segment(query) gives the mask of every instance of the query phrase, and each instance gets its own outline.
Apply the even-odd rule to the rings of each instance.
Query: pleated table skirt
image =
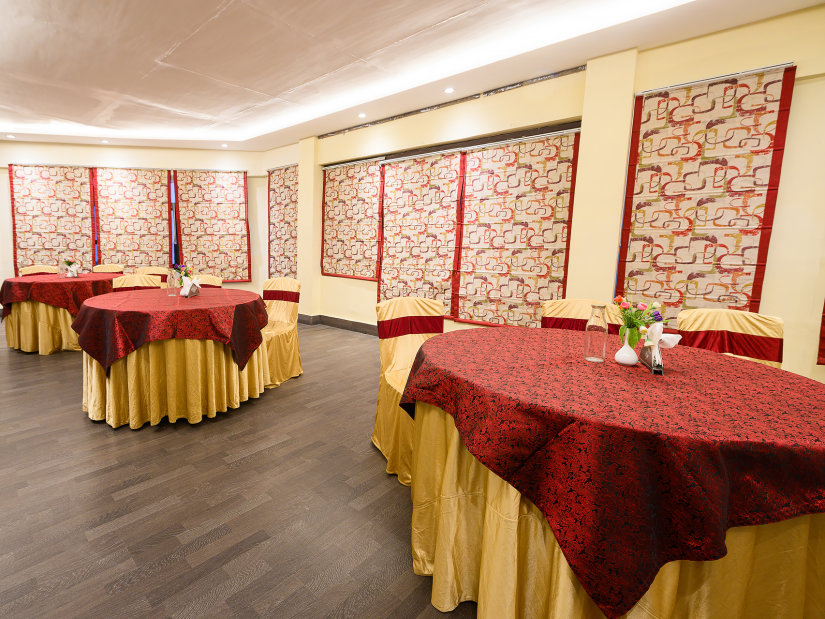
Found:
[[[222,343],[209,340],[171,339],[150,342],[112,364],[108,378],[101,364],[83,352],[83,408],[92,420],[103,421],[115,428],[127,424],[134,430],[146,424],[156,425],[166,416],[171,423],[183,418],[192,424],[232,408],[238,408],[241,402],[258,397],[263,391],[268,378],[267,357],[263,345],[256,349],[245,368],[240,371],[234,360],[230,349]]]
[[[11,304],[11,312],[4,320],[8,347],[26,352],[37,352],[41,355],[47,355],[63,350],[79,351],[78,335],[71,327],[74,318],[66,309],[32,301],[22,301]]]
[[[465,600],[476,600],[479,619],[504,619],[517,617],[586,619],[604,617],[574,576],[543,513],[519,492],[476,460],[464,447],[451,416],[436,407],[418,403],[414,427],[412,474],[412,543],[413,567],[416,574],[433,576],[431,604],[446,613]],[[647,593],[626,616],[647,619],[750,617],[788,618],[825,617],[825,512],[764,525],[730,528],[726,535],[727,556],[714,562],[674,561],[663,566]]]

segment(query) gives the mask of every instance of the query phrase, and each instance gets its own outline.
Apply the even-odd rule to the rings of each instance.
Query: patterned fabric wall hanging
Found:
[[[456,269],[456,236],[463,154],[453,153],[387,163],[384,167],[384,186],[382,206],[382,229],[380,271],[378,296],[379,300],[405,296],[418,296],[442,301],[450,314],[454,311],[452,305],[453,275]]]
[[[297,278],[297,223],[298,201],[298,166],[294,165],[269,171],[268,197],[269,203],[269,277],[286,277]]]
[[[758,312],[783,152],[795,67],[755,71],[744,75],[723,77],[692,85],[643,94],[636,97],[617,284],[617,291],[633,299],[655,299],[664,304],[667,317],[673,318],[682,308],[725,307]]]
[[[71,258],[79,262],[81,271],[90,270],[93,265],[93,198],[91,188],[91,169],[83,167],[67,166],[10,165],[8,166],[10,181],[15,268],[15,275],[20,267],[36,264],[57,265],[61,259]]]
[[[459,283],[453,289],[455,314],[459,320],[536,327],[540,325],[542,301],[564,297],[568,259],[569,239],[579,135],[577,131],[475,150],[467,153],[463,206],[463,231],[461,241]]]
[[[178,236],[182,262],[196,271],[221,277],[224,282],[249,282],[251,278],[246,172],[182,171],[174,171],[179,231]]]
[[[97,168],[95,172],[95,181],[99,244],[99,263],[123,263],[128,272],[143,266],[155,266],[164,267],[172,264],[172,250],[170,222],[170,202],[169,187],[171,174],[167,170],[145,169]]]
[[[381,190],[381,166],[375,161],[355,163],[324,170],[324,195],[322,229],[322,275],[374,280],[377,276],[379,197]]]

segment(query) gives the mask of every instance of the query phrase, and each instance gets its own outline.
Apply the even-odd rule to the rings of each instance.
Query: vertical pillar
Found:
[[[298,277],[302,285],[299,312],[304,315],[315,316],[320,314],[321,300],[321,235],[322,171],[318,161],[318,140],[315,136],[299,141],[298,182]]]
[[[633,49],[590,60],[587,64],[581,133],[569,260],[567,291],[568,298],[592,298],[608,302],[613,296],[616,278],[623,204],[634,98],[637,50]]]

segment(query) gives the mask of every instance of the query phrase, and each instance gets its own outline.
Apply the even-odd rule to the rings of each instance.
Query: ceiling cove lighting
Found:
[[[15,139],[16,137],[15,135],[11,134],[7,134],[6,137],[8,139]]]
[[[414,58],[386,77],[353,88],[337,90],[311,104],[303,105],[261,121],[226,129],[205,130],[201,128],[174,130],[153,128],[117,131],[107,128],[60,122],[22,124],[8,123],[0,126],[0,132],[10,132],[99,138],[103,134],[123,139],[181,140],[219,142],[223,140],[244,141],[275,132],[422,86],[446,81],[459,74],[625,23],[692,3],[696,0],[591,0],[587,2],[550,2],[519,20],[506,20],[494,28],[490,28],[447,49],[438,50],[438,63],[427,56]]]

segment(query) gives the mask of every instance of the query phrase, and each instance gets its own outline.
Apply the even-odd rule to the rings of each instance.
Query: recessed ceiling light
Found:
[[[362,112],[358,114],[358,117],[364,119],[362,118],[366,118],[366,113]]]
[[[444,89],[444,93],[449,94],[451,94],[455,92],[455,89],[452,87],[448,87]]]
[[[7,134],[6,137],[8,139],[15,139],[16,136],[12,134]]]
[[[227,148],[228,146],[228,144],[224,143],[222,145],[221,143],[221,148]]]
[[[104,139],[100,141],[102,142],[100,143],[104,144],[108,144],[109,142],[108,140]]]

